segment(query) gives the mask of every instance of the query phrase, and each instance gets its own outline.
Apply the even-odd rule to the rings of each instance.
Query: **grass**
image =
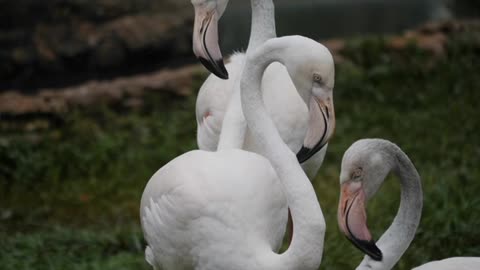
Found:
[[[75,111],[63,116],[61,125],[24,133],[2,120],[0,138],[0,263],[2,269],[150,269],[143,259],[144,244],[139,226],[138,210],[139,198],[148,179],[157,169],[177,155],[196,147],[194,110],[195,97],[182,98],[158,94],[147,98],[143,110],[124,112],[111,108],[95,108],[89,111]],[[395,269],[410,269],[427,261],[454,256],[480,256],[480,146],[480,121],[476,103],[480,98],[478,68],[480,53],[478,38],[475,34],[460,34],[449,43],[445,56],[437,58],[414,47],[401,51],[390,51],[381,38],[349,40],[346,56],[351,60],[338,65],[335,92],[337,128],[322,169],[314,183],[327,221],[327,232],[322,269],[352,269],[361,261],[362,254],[347,242],[337,229],[336,216],[340,162],[344,151],[358,138],[381,137],[397,143],[410,157],[422,176],[424,191],[424,206],[421,224],[414,241]],[[395,216],[399,198],[399,186],[395,177],[390,177],[368,207],[369,224],[377,239]]]

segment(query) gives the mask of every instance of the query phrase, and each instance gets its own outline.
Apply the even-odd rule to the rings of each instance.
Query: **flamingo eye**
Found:
[[[360,167],[359,167],[355,169],[351,176],[351,180],[354,181],[360,181],[363,171],[364,170]]]
[[[317,83],[321,83],[320,84],[324,81],[323,80],[320,74],[316,73],[314,73],[313,76],[313,81]]]

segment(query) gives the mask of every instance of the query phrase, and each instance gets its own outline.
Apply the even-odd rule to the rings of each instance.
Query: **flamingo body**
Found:
[[[209,75],[208,77],[201,87],[198,94],[196,104],[197,136],[197,142],[199,149],[209,151],[216,151],[220,138],[220,134],[222,129],[222,125],[226,110],[236,82],[238,80],[242,70],[244,61],[244,54],[236,54],[231,56],[230,61],[225,66],[231,78],[227,80],[222,80],[214,75]]]
[[[435,261],[430,262],[418,267],[411,269],[414,270],[471,270],[480,269],[480,258],[476,257],[453,257],[451,258]]]
[[[267,159],[257,154],[233,149],[213,153],[199,150],[189,152],[174,159],[155,173],[146,187],[141,200],[141,222],[148,245],[146,252],[147,261],[158,269],[206,269],[213,270],[229,264],[236,267],[245,267],[232,269],[256,269],[246,263],[254,263],[256,249],[244,249],[240,247],[259,247],[275,251],[280,247],[285,230],[287,218],[287,202],[276,174]]]

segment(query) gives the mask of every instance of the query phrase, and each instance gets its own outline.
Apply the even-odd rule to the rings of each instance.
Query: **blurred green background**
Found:
[[[196,124],[194,112],[197,91],[208,74],[201,67],[188,70],[188,85],[165,83],[152,90],[148,84],[134,95],[127,88],[119,98],[88,101],[66,99],[61,110],[54,106],[38,106],[36,97],[57,99],[57,93],[114,86],[117,80],[151,74],[167,68],[175,70],[193,62],[190,45],[192,7],[188,2],[165,1],[74,1],[10,1],[0,0],[1,85],[0,89],[0,269],[150,269],[144,260],[144,242],[139,223],[138,210],[141,192],[153,172],[178,155],[196,147]],[[353,269],[363,257],[338,231],[336,221],[340,164],[343,153],[356,139],[379,136],[397,143],[412,159],[422,178],[425,196],[422,220],[414,241],[395,269],[410,269],[427,261],[454,256],[480,256],[480,136],[480,120],[477,103],[480,98],[480,24],[474,20],[459,22],[459,18],[477,18],[478,2],[465,0],[442,2],[443,16],[432,15],[388,29],[353,28],[340,33],[319,31],[316,39],[341,38],[326,42],[335,54],[337,74],[334,95],[337,120],[337,129],[320,172],[314,183],[327,223],[324,258],[321,269]],[[397,178],[391,177],[368,206],[369,224],[377,239],[396,214],[400,195]],[[403,35],[406,29],[427,21],[445,19],[456,20],[429,25]],[[228,31],[229,21],[234,17],[239,1],[232,1],[232,12],[222,25],[222,31]],[[370,4],[389,6],[388,1],[364,1],[366,10]],[[22,102],[10,107],[13,93],[22,96]],[[424,1],[421,8],[434,10],[433,2]],[[282,1],[278,1],[279,13],[289,9]],[[301,30],[282,28],[279,21],[279,33]],[[223,45],[229,51],[228,36]],[[153,82],[166,78],[153,76]],[[85,83],[94,80],[102,85]]]

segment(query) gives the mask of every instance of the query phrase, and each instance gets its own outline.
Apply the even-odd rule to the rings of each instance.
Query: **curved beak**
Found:
[[[306,136],[302,147],[297,154],[297,158],[300,163],[305,162],[323,148],[328,142],[334,133],[335,127],[335,115],[332,95],[330,90],[327,94],[317,95],[313,94],[310,99],[309,106],[309,123]]]
[[[195,6],[195,18],[193,34],[193,50],[195,55],[208,70],[220,78],[224,79],[228,79],[228,73],[225,67],[219,45],[218,38],[218,17],[216,9],[213,9],[202,6]]]
[[[374,260],[381,261],[383,257],[381,250],[376,245],[367,226],[367,218],[365,205],[366,203],[366,198],[365,193],[360,182],[356,182],[348,181],[341,185],[341,192],[338,211],[338,223],[341,230],[346,236],[355,246]]]

